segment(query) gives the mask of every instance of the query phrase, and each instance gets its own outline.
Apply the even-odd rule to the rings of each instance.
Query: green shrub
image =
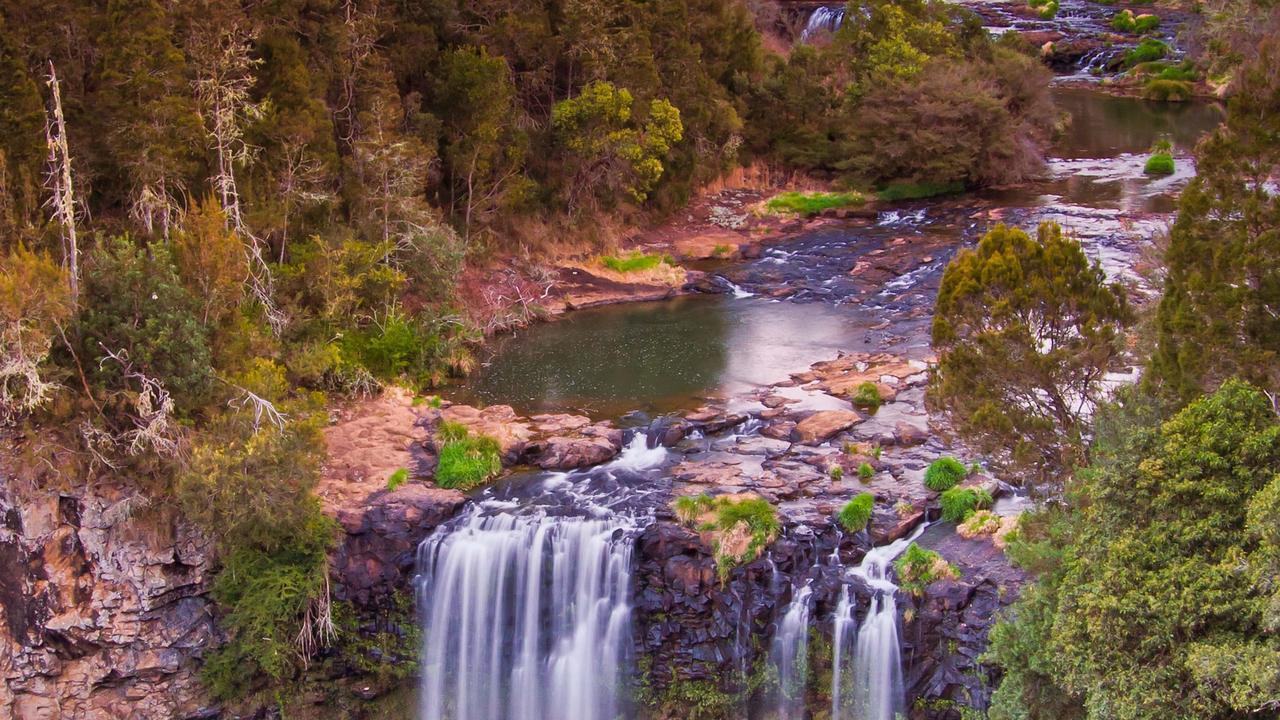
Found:
[[[873,412],[879,408],[881,401],[880,393],[876,384],[872,382],[868,381],[862,383],[857,387],[852,399],[853,404],[858,407],[871,410]]]
[[[829,470],[829,475],[833,481],[840,481],[843,477],[843,467],[839,465],[833,465]]]
[[[502,468],[500,448],[496,440],[487,436],[469,436],[464,427],[460,438],[456,427],[449,427],[447,433],[448,438],[440,449],[434,482],[440,487],[468,491],[483,484],[499,474]],[[442,423],[441,427],[456,424]],[[441,431],[441,436],[446,437],[446,431]]]
[[[1194,92],[1192,84],[1188,81],[1154,78],[1147,81],[1143,91],[1144,97],[1151,100],[1163,102],[1184,102],[1190,100]]]
[[[635,251],[625,256],[605,256],[601,258],[601,265],[615,272],[624,273],[641,272],[655,268],[666,261],[666,256],[659,254],[647,254],[639,251]]]
[[[866,203],[865,196],[855,191],[843,192],[807,192],[787,191],[774,196],[765,203],[765,209],[774,213],[789,213],[803,215],[813,215],[828,209],[860,206]]]
[[[1131,10],[1125,9],[1114,16],[1111,22],[1111,27],[1119,32],[1146,34],[1157,28],[1160,23],[1159,17],[1152,14],[1143,14],[1135,16]]]
[[[717,258],[729,256],[732,252],[731,246],[724,244],[716,244],[712,250],[712,255]]]
[[[1144,174],[1151,175],[1172,175],[1175,171],[1175,165],[1173,157],[1169,154],[1165,153],[1154,153],[1146,162],[1144,168]]]
[[[1110,24],[1112,28],[1118,32],[1131,32],[1134,30],[1135,20],[1133,12],[1128,9],[1124,9],[1113,17]]]
[[[966,475],[966,469],[959,461],[952,457],[946,456],[937,459],[929,465],[925,472],[924,483],[928,488],[937,492],[944,492],[956,486]]]
[[[408,480],[408,470],[404,468],[399,468],[390,475],[387,482],[387,491],[395,491]]]
[[[962,192],[966,188],[963,182],[956,181],[948,183],[892,183],[876,193],[880,200],[887,202],[921,199],[942,195]]]
[[[1160,23],[1160,18],[1152,14],[1140,14],[1135,18],[1133,32],[1141,34],[1149,33],[1159,27]]]
[[[963,537],[970,538],[980,535],[988,535],[996,533],[1001,528],[1001,517],[988,510],[978,510],[973,513],[958,526],[957,531]]]
[[[712,510],[715,506],[715,501],[708,495],[704,493],[696,496],[682,496],[675,499],[672,505],[678,520],[683,524],[692,525],[702,515]]]
[[[715,544],[715,555],[718,573],[723,582],[733,567],[758,557],[765,547],[775,539],[781,528],[776,509],[767,501],[762,498],[749,498],[734,500],[719,497],[716,501],[714,528],[721,533]],[[726,536],[744,530],[749,535],[748,543],[740,550],[733,549],[723,540]]]
[[[967,519],[974,511],[992,505],[992,499],[989,493],[981,488],[953,488],[941,493],[942,520],[950,522],[961,522]]]
[[[859,465],[858,472],[860,479],[866,481],[871,479],[875,474],[875,470],[872,465],[866,462],[864,462]]]
[[[899,585],[902,589],[914,595],[922,595],[928,585],[940,579],[958,577],[959,573],[936,552],[923,548],[913,543],[895,562]]]
[[[864,492],[855,497],[845,504],[838,513],[838,519],[841,525],[847,532],[854,533],[861,531],[866,527],[872,515],[874,504],[874,495]]]
[[[1176,66],[1168,66],[1161,69],[1156,77],[1161,80],[1170,80],[1188,82],[1194,82],[1199,78],[1199,74],[1194,65],[1188,63],[1184,63]]]
[[[1150,38],[1145,38],[1138,45],[1127,52],[1124,57],[1124,64],[1128,69],[1140,64],[1163,59],[1169,54],[1169,46],[1161,40]]]

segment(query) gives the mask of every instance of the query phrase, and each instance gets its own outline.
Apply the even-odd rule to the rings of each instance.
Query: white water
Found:
[[[824,6],[814,10],[801,33],[800,42],[808,42],[820,33],[829,32],[834,32],[841,26],[845,13],[845,6]]]
[[[533,487],[541,493],[571,496],[574,508],[588,508],[593,517],[552,515],[565,505],[522,504],[518,512],[510,502],[487,499],[474,503],[458,524],[447,525],[426,539],[418,549],[418,608],[424,639],[422,655],[419,718],[425,720],[612,720],[622,714],[622,689],[632,642],[630,597],[632,549],[639,521],[628,514],[612,511],[608,496],[594,497],[582,490],[592,478],[657,467],[667,458],[664,448],[649,448],[639,433],[615,461],[591,470],[552,475]]]
[[[888,577],[888,567],[928,526],[922,523],[910,536],[870,550],[858,566],[849,570],[847,576],[861,578],[874,592],[872,603],[861,626],[854,621],[855,600],[849,586],[843,587],[833,622],[832,720],[893,720],[905,707],[897,611],[895,595],[898,588]]]
[[[808,647],[811,587],[805,585],[796,590],[792,600],[778,625],[771,651],[771,660],[778,673],[777,720],[802,720],[804,716],[804,701],[808,670]]]

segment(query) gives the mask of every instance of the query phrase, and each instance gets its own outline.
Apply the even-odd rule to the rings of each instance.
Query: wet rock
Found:
[[[760,432],[766,437],[777,439],[783,439],[790,440],[796,424],[795,422],[787,421],[781,421],[779,422],[773,422],[763,427]]]
[[[902,446],[912,446],[921,444],[925,442],[929,439],[929,433],[928,429],[905,421],[898,421],[894,427],[893,438],[895,443]]]
[[[743,236],[738,233],[728,230],[712,230],[689,237],[678,239],[673,245],[674,254],[680,259],[691,260],[698,260],[718,258],[731,258],[742,242]]]
[[[791,438],[794,442],[810,445],[819,444],[852,427],[863,419],[857,412],[846,410],[824,410],[818,411],[799,421],[792,431]]]
[[[739,254],[742,259],[750,260],[759,259],[763,253],[761,245],[752,243],[744,243],[738,247]]]
[[[685,418],[694,426],[708,434],[718,433],[741,424],[750,418],[747,414],[739,413],[730,413],[720,409],[704,406],[686,415]]]
[[[459,491],[436,488],[420,483],[408,483],[391,492],[382,490],[358,505],[337,509],[336,518],[345,532],[331,561],[334,597],[366,607],[377,606],[380,600],[388,598],[396,591],[406,587],[413,570],[416,548],[419,542],[435,528],[451,517],[465,502],[466,496]]]
[[[616,456],[621,451],[623,434],[620,430],[605,426],[588,426],[572,436],[556,436],[536,441],[529,445],[527,455],[528,461],[545,470],[569,470],[592,466],[606,462]]]

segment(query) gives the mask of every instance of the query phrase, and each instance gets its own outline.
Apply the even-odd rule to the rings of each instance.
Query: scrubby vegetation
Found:
[[[991,495],[982,488],[962,487],[954,487],[941,494],[940,499],[943,521],[959,523],[965,521],[979,509],[990,508],[992,501]]]
[[[876,470],[869,462],[861,462],[858,468],[858,474],[860,479],[865,482],[874,477]]]
[[[1127,68],[1131,68],[1143,63],[1158,61],[1169,55],[1170,49],[1166,43],[1160,40],[1152,38],[1144,38],[1138,45],[1126,52],[1123,65]]]
[[[881,401],[879,390],[876,384],[868,381],[860,384],[856,389],[851,400],[856,407],[870,410],[873,412],[879,408]]]
[[[601,265],[615,272],[622,273],[642,272],[653,269],[667,261],[664,255],[658,254],[648,254],[637,251],[624,256],[607,255],[601,258]]]
[[[924,480],[925,485],[936,492],[943,492],[951,489],[967,476],[967,471],[961,462],[950,456],[944,456],[933,461],[926,469]]]
[[[1001,529],[1002,521],[1000,517],[989,510],[977,510],[972,513],[958,525],[957,531],[962,537],[971,538],[983,535],[993,535]]]
[[[838,519],[842,527],[849,533],[859,532],[864,529],[871,518],[875,499],[873,494],[864,492],[856,496],[842,507],[838,514]]]
[[[762,498],[751,496],[727,496],[713,497],[703,494],[696,496],[682,496],[673,501],[673,508],[679,520],[686,525],[710,534],[715,554],[717,569],[722,581],[726,579],[734,567],[758,558],[765,548],[776,539],[781,527],[776,508]]]
[[[814,215],[828,209],[855,207],[865,204],[866,198],[860,193],[851,191],[847,192],[808,192],[788,191],[776,195],[765,202],[764,208],[771,212],[804,215]]]
[[[1119,32],[1146,34],[1158,28],[1160,24],[1160,18],[1152,14],[1140,14],[1135,16],[1132,10],[1126,8],[1115,15],[1111,22],[1111,27]]]
[[[895,562],[895,569],[897,574],[899,586],[905,591],[918,596],[923,594],[927,586],[939,580],[959,578],[959,572],[937,553],[912,543]]]
[[[453,423],[442,423],[437,433],[441,443],[438,453],[438,463],[435,472],[435,484],[441,487],[466,491],[480,486],[497,476],[502,471],[502,464],[500,448],[496,440],[486,435],[474,436],[463,426]]]

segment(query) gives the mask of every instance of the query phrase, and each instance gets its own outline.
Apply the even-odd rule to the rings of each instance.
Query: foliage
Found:
[[[943,521],[960,523],[968,519],[976,510],[990,507],[992,500],[991,495],[981,488],[967,488],[954,487],[942,493],[940,499],[942,511],[942,517]]]
[[[1226,378],[1239,375],[1272,392],[1280,388],[1280,319],[1275,310],[1280,304],[1280,235],[1262,229],[1280,226],[1280,198],[1268,188],[1268,179],[1280,173],[1280,144],[1275,139],[1280,129],[1280,85],[1272,71],[1277,51],[1264,45],[1259,58],[1241,73],[1241,92],[1229,101],[1226,122],[1196,148],[1196,176],[1180,196],[1178,217],[1170,231],[1165,263],[1167,267],[1163,295],[1156,316],[1156,348],[1144,383],[1167,399],[1181,403],[1218,386]]]
[[[1135,16],[1132,10],[1126,8],[1115,15],[1111,21],[1111,27],[1120,32],[1143,34],[1149,33],[1158,27],[1160,23],[1160,18],[1152,14],[1140,14]]]
[[[1183,102],[1192,98],[1193,90],[1189,81],[1166,79],[1158,77],[1147,80],[1143,90],[1143,95],[1148,99],[1164,102]],[[1169,158],[1171,164],[1173,158]]]
[[[1139,44],[1125,53],[1123,63],[1126,68],[1131,68],[1142,63],[1160,60],[1168,56],[1170,49],[1167,44],[1160,40],[1152,38],[1144,38]]]
[[[1120,331],[1131,316],[1122,288],[1107,281],[1098,263],[1089,261],[1077,241],[1064,236],[1057,224],[1042,224],[1035,239],[1018,229],[999,225],[984,236],[976,249],[960,251],[950,262],[940,284],[931,337],[939,358],[929,388],[929,401],[949,417],[957,431],[1006,468],[1028,478],[1046,480],[1071,465],[1081,454],[1088,408],[1103,396],[1102,379],[1119,350]]]
[[[730,496],[712,497],[702,493],[698,496],[681,496],[672,503],[679,521],[700,531],[713,533],[712,541],[718,572],[723,582],[734,567],[757,558],[767,545],[775,540],[781,528],[776,509],[765,499],[753,496]]]
[[[810,192],[788,191],[772,196],[764,205],[765,209],[774,213],[788,213],[802,215],[814,215],[828,209],[862,206],[866,201],[865,195],[855,191],[839,192]]]
[[[875,468],[869,463],[863,462],[859,465],[858,472],[859,478],[865,482],[871,479],[875,473]]]
[[[408,480],[409,475],[407,468],[399,468],[388,477],[387,486],[387,491],[395,491]]]
[[[468,491],[488,482],[502,471],[501,450],[496,440],[486,435],[472,436],[463,426],[443,422],[439,437],[442,442],[438,454],[438,462],[435,474],[435,483],[440,487]]]
[[[958,525],[957,531],[962,537],[971,538],[980,535],[990,535],[995,533],[1001,528],[1001,517],[986,509],[975,511],[971,514]]]
[[[190,411],[208,399],[212,381],[207,333],[199,318],[201,308],[181,282],[165,244],[146,247],[126,235],[100,243],[87,265],[82,288],[82,309],[79,317],[80,353],[82,358],[104,358],[107,351],[117,353],[138,371],[161,381],[181,410]],[[84,368],[99,389],[109,392],[127,392],[129,388],[123,364],[106,359]]]
[[[46,254],[32,251],[19,244],[0,258],[0,424],[38,408],[47,402],[56,386],[52,381],[45,363],[54,339],[73,312],[67,276],[62,268]]]
[[[991,658],[1009,672],[993,703],[993,717],[1150,717],[1221,719],[1242,717],[1274,700],[1280,690],[1274,669],[1280,650],[1274,633],[1277,487],[1275,469],[1280,461],[1280,428],[1267,398],[1249,385],[1232,379],[1212,395],[1192,403],[1168,421],[1156,424],[1142,402],[1105,410],[1092,462],[1071,487],[1071,511],[1057,514],[1039,532],[1024,523],[1010,556],[1039,558],[1040,579],[993,632]]]
[[[666,262],[666,256],[659,254],[647,254],[640,251],[636,251],[624,256],[605,256],[601,258],[601,265],[615,272],[624,273],[641,272],[652,269]]]
[[[939,580],[956,578],[960,575],[957,570],[943,559],[938,553],[924,548],[913,542],[894,563],[900,587],[913,595],[922,596],[927,586]]]
[[[852,533],[859,532],[864,529],[871,518],[874,504],[874,495],[864,492],[856,496],[842,507],[838,514],[838,519],[842,527],[848,532]]]
[[[1144,174],[1149,175],[1169,175],[1175,173],[1175,163],[1171,154],[1158,152],[1151,155],[1144,164]]]
[[[1056,0],[1028,0],[1027,6],[1037,10],[1038,14],[1041,19],[1050,19],[1055,18],[1059,10],[1059,2]]]
[[[879,390],[875,383],[868,381],[858,385],[851,400],[855,406],[872,410],[873,412],[879,408],[881,401]]]
[[[925,486],[936,492],[943,492],[955,487],[967,475],[967,471],[962,463],[950,456],[944,456],[933,461],[926,469],[924,480]]]

